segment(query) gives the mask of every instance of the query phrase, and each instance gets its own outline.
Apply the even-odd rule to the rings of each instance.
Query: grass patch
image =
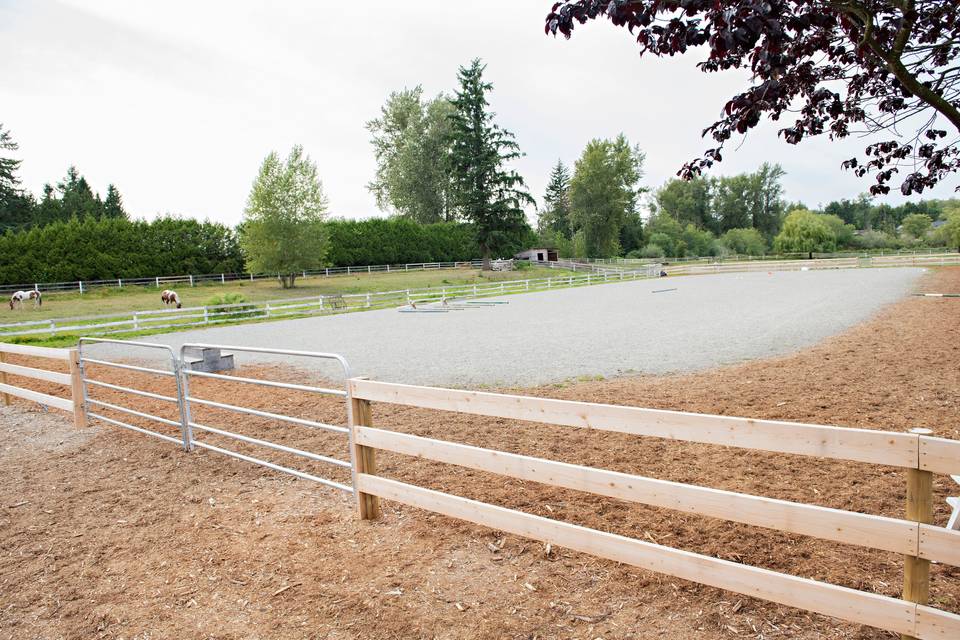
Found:
[[[272,300],[311,296],[362,293],[472,284],[511,280],[571,276],[572,271],[556,269],[535,268],[526,270],[521,275],[516,272],[482,272],[478,269],[438,270],[341,275],[327,277],[315,276],[299,279],[295,288],[283,290],[275,280],[238,281],[225,283],[205,283],[192,287],[183,284],[175,286],[184,307],[203,306],[208,299],[215,297],[222,299],[229,295],[241,295],[244,302],[260,303]],[[75,292],[61,293],[45,291],[43,308],[10,311],[6,306],[0,308],[0,324],[91,315],[128,314],[134,311],[158,310],[164,308],[160,298],[160,290],[171,285],[164,285],[160,288],[152,287],[94,288],[82,294]]]

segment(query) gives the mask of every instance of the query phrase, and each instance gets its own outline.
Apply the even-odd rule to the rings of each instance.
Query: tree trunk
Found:
[[[492,271],[490,252],[489,248],[484,246],[482,249],[482,271]]]

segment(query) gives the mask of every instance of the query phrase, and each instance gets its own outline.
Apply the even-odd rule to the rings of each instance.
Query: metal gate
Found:
[[[96,338],[81,338],[79,342],[79,365],[82,379],[84,409],[88,417],[179,445],[187,452],[200,448],[347,492],[354,492],[354,450],[349,427],[199,397],[190,391],[190,378],[210,378],[246,385],[282,389],[343,398],[348,421],[351,409],[346,383],[351,376],[349,365],[341,355],[327,353],[198,343],[183,344],[178,354],[169,346],[150,343]],[[343,373],[343,389],[332,388],[194,370],[187,365],[186,352],[197,349],[217,349],[229,351],[328,360],[336,362]],[[342,435],[350,453],[349,461],[194,421],[192,409],[198,406],[252,416],[304,428],[321,430]],[[350,485],[216,445],[204,440],[202,435],[209,435],[275,451],[350,471]],[[91,378],[89,365],[102,366],[175,380],[175,396]],[[169,370],[116,361],[103,357],[91,358],[91,347],[96,344],[119,345],[130,351],[145,349],[169,358]],[[176,420],[92,397],[92,388],[107,389],[124,397],[129,395],[157,400],[175,406],[180,419]],[[103,415],[102,409],[134,416],[142,420],[178,429],[179,437]]]
[[[99,338],[80,338],[78,349],[78,362],[81,375],[84,408],[87,418],[94,418],[121,427],[189,448],[187,436],[183,428],[185,423],[183,409],[180,364],[172,348],[158,344]],[[175,395],[167,395],[90,378],[89,365],[94,365],[117,369],[142,373],[174,381],[176,386]],[[126,348],[138,351],[144,349],[150,352],[159,352],[169,358],[170,369],[162,369],[112,361],[105,359],[88,357],[91,344],[109,344],[122,345]],[[145,397],[173,404],[178,409],[179,421],[91,397],[91,387],[108,389],[120,393],[123,398],[128,394],[140,397]],[[99,412],[100,408],[135,416],[148,421],[165,425],[180,430],[179,438],[143,427],[132,425],[127,422],[106,416]]]

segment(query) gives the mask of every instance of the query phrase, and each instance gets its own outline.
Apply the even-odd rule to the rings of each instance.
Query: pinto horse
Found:
[[[162,302],[166,305],[175,304],[178,309],[182,306],[178,295],[175,291],[171,290],[164,290],[161,294],[161,298]]]
[[[9,303],[10,309],[12,310],[16,307],[22,309],[23,307],[24,301],[30,299],[34,301],[34,307],[36,308],[42,306],[42,296],[40,291],[35,289],[30,291],[18,291],[12,294]]]

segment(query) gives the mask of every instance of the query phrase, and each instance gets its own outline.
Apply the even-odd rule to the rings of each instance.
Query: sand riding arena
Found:
[[[313,368],[244,360],[225,378],[189,374],[186,392],[176,377],[85,361],[89,412],[169,436],[168,442],[94,418],[80,428],[69,413],[17,397],[0,414],[4,438],[0,479],[0,638],[822,638],[960,638],[960,533],[945,529],[960,467],[960,301],[944,298],[905,297],[832,337],[783,355],[689,373],[556,382],[539,386],[457,391],[323,375]],[[3,383],[74,402],[76,363],[6,353]],[[916,290],[960,291],[960,269],[946,268],[920,275]],[[185,393],[200,400],[189,404],[190,437],[206,445],[183,450],[183,406],[174,400]],[[249,462],[249,457],[301,471],[299,478]],[[258,386],[237,378],[285,383],[294,388]],[[25,366],[56,372],[38,381]],[[313,385],[353,396],[311,392]]]

